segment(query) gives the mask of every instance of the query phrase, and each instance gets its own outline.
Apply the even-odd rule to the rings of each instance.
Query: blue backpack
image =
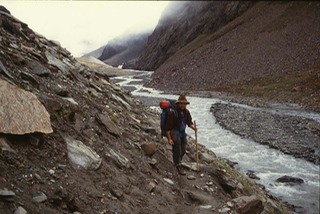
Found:
[[[169,112],[173,111],[177,119],[178,115],[178,114],[176,110],[175,109],[175,100],[161,100],[160,103],[160,107],[162,110],[161,117],[160,115],[160,120],[161,136],[166,136],[165,126],[166,126],[167,121],[169,113]]]

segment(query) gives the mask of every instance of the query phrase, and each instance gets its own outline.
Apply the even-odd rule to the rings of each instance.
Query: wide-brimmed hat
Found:
[[[177,101],[176,100],[176,104],[181,103],[190,104],[187,100],[185,95],[180,95]]]

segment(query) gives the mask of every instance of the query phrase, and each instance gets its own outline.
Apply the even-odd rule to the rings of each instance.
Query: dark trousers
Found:
[[[183,157],[186,152],[186,150],[187,140],[185,136],[177,136],[179,135],[175,132],[171,132],[172,139],[174,143],[172,146],[173,160],[174,164],[176,165],[180,164],[181,161]]]

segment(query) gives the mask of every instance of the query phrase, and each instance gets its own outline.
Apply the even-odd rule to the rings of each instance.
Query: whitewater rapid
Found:
[[[279,151],[257,143],[249,139],[243,138],[229,131],[222,128],[216,121],[215,116],[209,111],[212,104],[219,102],[225,103],[226,101],[220,99],[208,98],[204,98],[188,96],[189,105],[188,106],[194,120],[196,120],[198,128],[198,141],[212,151],[217,155],[238,163],[237,169],[244,174],[249,170],[253,170],[259,178],[256,182],[264,185],[269,192],[279,198],[301,208],[297,209],[297,213],[319,214],[319,190],[320,186],[319,181],[319,166],[302,159],[297,159],[289,155],[287,155]],[[128,86],[137,88],[131,92],[134,96],[141,96],[162,99],[162,98],[177,99],[178,95],[164,94],[160,91],[143,87],[137,75],[116,77],[115,78],[120,86]],[[272,108],[258,108],[236,103],[231,104],[251,109],[268,111],[277,114],[298,116],[308,118],[320,122],[320,114],[300,111],[290,109]],[[276,179],[285,175],[302,178],[305,183],[293,186],[275,182]],[[189,129],[186,131],[191,135],[194,133]]]

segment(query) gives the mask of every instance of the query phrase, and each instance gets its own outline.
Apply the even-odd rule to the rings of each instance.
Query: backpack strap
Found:
[[[178,113],[176,109],[172,108],[172,110],[174,113],[176,119],[178,119]]]

